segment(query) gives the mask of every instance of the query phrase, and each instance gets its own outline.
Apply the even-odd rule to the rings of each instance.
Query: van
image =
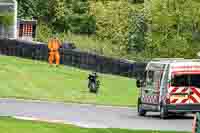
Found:
[[[138,79],[136,83],[138,88],[140,88],[137,106],[138,116],[145,116],[146,113],[150,111],[153,112],[160,112],[160,118],[164,119],[167,118],[170,113],[180,113],[180,114],[200,112],[200,60],[196,59],[153,59],[152,61],[148,62],[144,73],[144,77],[142,79]]]

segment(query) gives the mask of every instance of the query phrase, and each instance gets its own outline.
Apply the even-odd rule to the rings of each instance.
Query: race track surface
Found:
[[[148,113],[146,117],[141,117],[137,116],[136,108],[129,108],[111,107],[91,105],[85,105],[66,103],[67,104],[61,103],[52,102],[29,101],[20,100],[6,99],[0,99],[0,116],[11,116],[26,117],[30,117],[39,119],[52,120],[59,120],[64,122],[62,123],[67,123],[72,124],[83,127],[94,128],[113,128],[136,129],[141,129],[164,130],[188,131],[192,131],[192,123],[193,117],[188,115],[189,116],[172,116],[167,120],[161,120],[159,117],[159,113]]]

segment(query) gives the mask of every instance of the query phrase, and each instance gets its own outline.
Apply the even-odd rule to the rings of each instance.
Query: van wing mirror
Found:
[[[145,83],[141,80],[137,80],[136,83],[137,88],[143,87],[143,83]]]
[[[136,83],[136,87],[139,88],[141,87],[140,82],[140,80],[137,80]]]

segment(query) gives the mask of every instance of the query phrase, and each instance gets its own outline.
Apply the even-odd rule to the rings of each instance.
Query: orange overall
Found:
[[[60,64],[60,60],[59,49],[61,44],[59,40],[54,38],[55,39],[50,39],[48,43],[49,55],[49,59],[48,59],[50,64],[53,64],[54,59],[56,61],[56,65],[59,65]]]

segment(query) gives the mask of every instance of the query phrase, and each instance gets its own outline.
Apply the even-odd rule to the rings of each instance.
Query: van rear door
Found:
[[[189,77],[190,75],[189,82],[190,86],[188,87],[190,88],[189,97],[190,104],[200,104],[200,73],[198,74],[190,74]]]
[[[194,72],[181,72],[183,73],[175,74],[173,80],[171,84],[170,91],[171,92],[170,97],[170,103],[173,104],[200,104],[200,73]]]
[[[181,73],[172,73],[172,77],[171,84],[169,88],[170,104],[188,104],[190,103],[189,98],[189,90],[190,92],[189,83],[189,76]]]

